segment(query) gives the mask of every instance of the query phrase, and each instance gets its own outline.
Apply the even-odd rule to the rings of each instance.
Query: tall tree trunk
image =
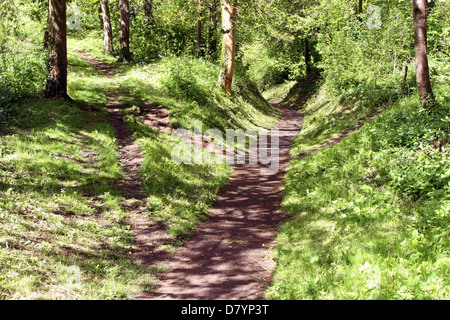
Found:
[[[148,27],[152,26],[154,22],[153,9],[153,0],[145,0],[144,6],[145,20],[146,26]]]
[[[413,5],[414,29],[415,55],[417,86],[421,106],[427,109],[433,108],[435,103],[430,80],[427,52],[427,0],[414,0]]]
[[[67,93],[67,69],[68,65],[67,58],[67,45],[66,22],[66,0],[48,0],[48,25],[46,33],[45,46],[49,51],[47,80],[44,94],[46,98],[59,98],[70,99]]]
[[[210,55],[215,55],[217,51],[217,42],[216,35],[218,27],[218,23],[216,14],[217,10],[217,7],[220,1],[218,0],[214,0],[213,2],[208,5],[208,6],[210,13],[210,23],[208,35],[208,51]]]
[[[103,21],[104,37],[104,53],[107,54],[112,50],[112,27],[111,23],[109,7],[108,0],[101,0],[101,5]]]
[[[306,69],[306,75],[308,75],[310,74],[312,70],[311,61],[311,53],[310,42],[307,35],[307,37],[304,40],[304,46],[305,46],[304,50],[304,54]]]
[[[200,58],[202,53],[201,51],[202,33],[202,23],[201,16],[199,16],[197,23],[197,58]]]
[[[100,6],[98,8],[98,16],[100,24],[99,23],[100,28],[103,28],[103,22],[102,9],[102,5],[100,2]]]
[[[223,34],[222,55],[222,60],[219,78],[219,83],[226,92],[231,95],[232,91],[232,87],[235,64],[236,46],[236,28],[237,6],[237,1],[235,0],[233,4],[230,0],[222,0],[222,30]]]
[[[119,18],[120,26],[119,39],[121,48],[120,49],[120,55],[119,60],[122,61],[126,60],[127,61],[131,61],[130,44],[129,38],[130,36],[130,19],[129,0],[119,0],[120,14]]]

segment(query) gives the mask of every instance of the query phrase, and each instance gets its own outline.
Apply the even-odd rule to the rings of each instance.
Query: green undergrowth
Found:
[[[117,158],[117,147],[114,130],[101,115],[85,113],[78,108],[65,102],[33,100],[16,105],[6,133],[0,134],[0,299],[118,299],[129,298],[142,290],[142,286],[150,286],[155,279],[157,269],[145,267],[134,262],[128,254],[133,250],[134,237],[126,220],[128,214],[121,209],[122,198],[115,188],[115,182],[123,176]]]
[[[94,44],[81,40],[69,39],[69,56],[75,78],[72,78],[72,82],[70,95],[81,101],[92,100],[102,102],[106,93],[113,92],[119,95],[122,102],[131,105],[142,106],[144,102],[163,107],[170,115],[170,127],[192,129],[196,121],[202,121],[204,131],[211,129],[217,129],[225,133],[226,129],[268,129],[278,120],[280,113],[278,109],[271,106],[259,92],[254,84],[244,77],[237,77],[233,88],[234,94],[230,99],[219,86],[217,82],[219,71],[217,66],[202,59],[194,59],[183,57],[166,57],[151,63],[144,63],[118,64],[108,55],[103,55],[99,49],[98,43]],[[104,77],[84,60],[82,56],[73,50],[80,49],[90,52],[97,58],[118,68],[120,72],[112,79]],[[80,90],[89,97],[84,97],[77,94]]]
[[[399,96],[395,88],[385,89],[373,87],[352,87],[345,91],[341,91],[339,95],[330,90],[328,83],[317,75],[311,75],[298,83],[292,88],[283,101],[283,103],[299,109],[304,115],[302,131],[294,140],[291,154],[296,155],[314,148],[320,149],[324,143],[332,139],[338,138],[342,134],[351,129],[359,123],[388,109]],[[408,83],[402,87],[412,85]],[[398,90],[404,90],[400,87]]]
[[[325,97],[325,93],[319,89],[306,105],[305,131],[294,141],[294,155],[319,145],[334,134],[344,130],[358,118],[385,110],[376,118],[337,144],[314,154],[292,160],[286,179],[283,204],[283,211],[292,217],[290,221],[283,224],[277,239],[278,245],[275,251],[277,265],[273,283],[266,292],[269,299],[448,299],[450,294],[450,239],[450,173],[449,144],[450,140],[449,95],[450,83],[445,76],[435,77],[434,89],[439,105],[434,111],[428,113],[419,107],[417,95],[401,98],[388,104],[373,108],[358,107],[363,115],[353,116],[351,109],[346,113],[345,105],[332,104]],[[337,127],[333,127],[333,118]]]

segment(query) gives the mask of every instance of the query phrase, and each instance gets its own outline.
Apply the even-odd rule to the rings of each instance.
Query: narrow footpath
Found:
[[[281,212],[282,190],[285,171],[290,160],[290,151],[293,138],[300,132],[303,117],[300,113],[283,105],[274,105],[282,111],[282,116],[272,129],[279,129],[279,169],[276,175],[263,175],[260,169],[264,166],[248,164],[236,166],[229,182],[212,208],[207,221],[201,224],[175,255],[159,250],[158,246],[168,240],[164,226],[143,216],[146,198],[138,175],[143,159],[139,148],[119,111],[127,106],[120,104],[112,93],[108,98],[107,108],[110,114],[110,121],[116,130],[119,147],[119,158],[125,177],[117,186],[126,199],[124,205],[130,214],[130,223],[135,233],[138,251],[133,254],[134,258],[148,265],[157,265],[168,267],[170,271],[164,275],[152,292],[143,292],[134,299],[177,299],[210,300],[241,299],[250,300],[263,299],[265,290],[271,279],[271,275],[275,265],[270,255],[270,249],[275,246],[274,238],[278,231],[279,224],[286,218]],[[86,52],[78,51],[86,60],[107,76],[112,77],[118,72],[114,67],[103,62]],[[143,122],[149,125],[167,120],[163,111],[152,108],[143,111],[144,116],[157,121]],[[159,131],[170,132],[167,127],[155,127]]]

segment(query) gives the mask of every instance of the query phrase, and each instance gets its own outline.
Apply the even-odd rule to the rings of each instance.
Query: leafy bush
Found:
[[[38,21],[34,20],[22,12],[12,12],[9,17],[3,20],[0,24],[0,32],[2,36],[0,40],[0,107],[9,102],[36,95],[44,88],[46,72],[45,65],[45,53],[43,49],[43,31],[42,24]]]

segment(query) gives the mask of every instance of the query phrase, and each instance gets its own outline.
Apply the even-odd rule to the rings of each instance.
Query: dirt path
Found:
[[[160,249],[160,246],[173,239],[167,233],[167,227],[155,220],[150,218],[144,214],[147,209],[147,197],[144,190],[142,181],[138,175],[144,160],[139,144],[133,138],[133,133],[128,127],[121,112],[123,110],[133,106],[121,103],[119,97],[113,93],[109,93],[107,97],[107,102],[106,107],[109,114],[108,120],[114,128],[116,132],[116,138],[119,146],[118,153],[118,158],[124,174],[123,179],[119,180],[117,184],[117,188],[125,198],[122,206],[129,214],[128,223],[132,226],[132,230],[135,235],[135,244],[138,250],[132,253],[132,257],[136,260],[144,260],[148,255],[157,256],[161,255],[166,257],[167,253]],[[143,122],[153,128],[162,132],[171,132],[171,129],[167,126],[169,120],[167,112],[158,106],[143,102],[141,110]],[[112,79],[116,75],[120,74],[120,70],[115,67],[100,60],[88,52],[81,50],[74,50],[78,53],[89,63],[106,76]]]
[[[293,138],[299,133],[303,116],[296,111],[282,105],[276,105],[282,112],[282,117],[274,127],[280,129],[280,168],[277,174],[269,176],[260,174],[261,165],[241,165],[236,167],[228,185],[222,192],[210,214],[207,222],[201,224],[181,249],[174,255],[158,249],[167,239],[164,226],[141,215],[144,210],[145,196],[142,190],[142,183],[137,175],[143,161],[139,146],[134,140],[119,111],[127,106],[121,105],[112,94],[108,100],[107,108],[110,113],[110,120],[116,131],[120,148],[119,156],[125,175],[118,187],[128,200],[124,205],[130,213],[130,221],[134,228],[138,250],[132,257],[149,265],[159,265],[167,267],[171,270],[156,285],[154,292],[144,292],[135,299],[206,299],[210,300],[239,299],[251,300],[264,298],[264,292],[271,279],[274,263],[268,254],[275,243],[273,239],[284,216],[280,213],[284,172],[290,160],[290,149]],[[112,67],[84,52],[79,51],[85,59],[106,75],[111,77],[117,72]],[[146,124],[151,126],[166,117],[159,109]],[[144,120],[148,110],[144,110]]]
[[[138,299],[206,299],[210,300],[239,299],[251,300],[264,298],[264,291],[270,281],[274,263],[269,256],[269,251],[275,244],[273,239],[284,217],[280,211],[282,195],[281,194],[285,169],[290,159],[289,153],[293,137],[298,134],[301,127],[301,115],[295,111],[282,105],[278,105],[282,113],[282,118],[274,127],[280,129],[280,169],[278,174],[270,176],[261,175],[260,165],[244,165],[236,167],[229,183],[216,202],[207,222],[200,225],[178,254],[160,262],[172,270],[158,283],[155,292],[141,295]]]

